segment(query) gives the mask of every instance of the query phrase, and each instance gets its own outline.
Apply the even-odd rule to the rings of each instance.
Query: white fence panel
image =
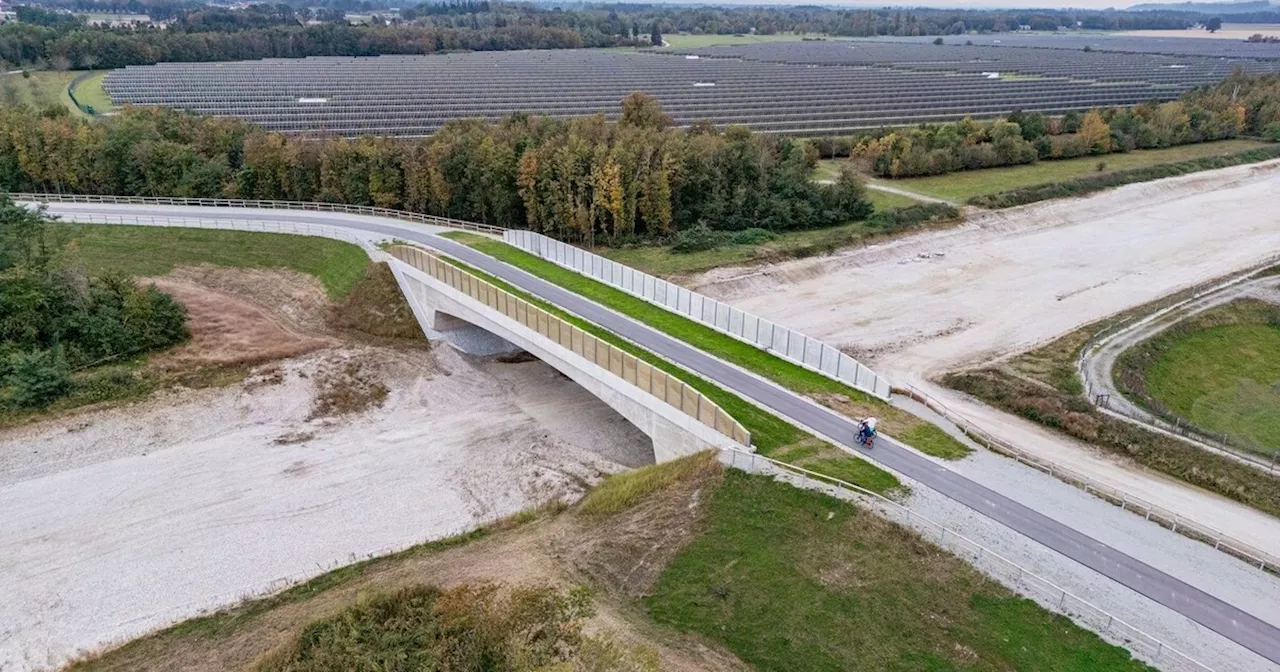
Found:
[[[695,320],[827,376],[840,380],[855,388],[884,399],[890,398],[891,388],[887,381],[832,346],[733,308],[725,304],[579,248],[564,244],[537,233],[526,231],[506,231],[504,240],[513,245]]]

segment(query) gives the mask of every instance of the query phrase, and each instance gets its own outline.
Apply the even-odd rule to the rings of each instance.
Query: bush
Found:
[[[930,222],[952,220],[960,217],[960,212],[953,206],[943,203],[923,203],[907,207],[875,212],[867,221],[868,225],[887,233],[892,233]]]
[[[8,402],[12,407],[27,409],[37,409],[44,408],[66,395],[71,388],[71,377],[59,352],[54,350],[47,350],[28,353],[15,353],[9,357],[9,373],[6,382],[10,390]]]
[[[773,241],[778,239],[778,235],[771,231],[760,228],[750,228],[745,230],[732,233],[729,237],[729,241],[734,244],[749,245],[757,245]]]
[[[1096,164],[1095,168],[1097,172],[1102,172],[1106,170],[1107,165],[1105,161],[1100,161]]]
[[[680,254],[712,250],[724,244],[726,237],[722,232],[714,231],[705,225],[700,223],[696,226],[681,231],[677,233],[671,246],[672,251]]]

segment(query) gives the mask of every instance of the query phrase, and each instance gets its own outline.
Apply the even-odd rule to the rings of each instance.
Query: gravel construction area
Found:
[[[261,367],[240,385],[218,389],[177,391],[124,408],[86,413],[0,434],[0,527],[0,669],[18,671],[54,667],[71,657],[306,578],[352,561],[468,530],[482,523],[555,498],[574,498],[604,474],[653,460],[650,441],[632,425],[569,380],[538,361],[512,364],[468,358],[443,345],[431,352],[344,345]],[[389,392],[381,406],[343,417],[313,417],[325,371],[350,370],[353,364],[377,377]]]
[[[866,358],[895,384],[914,383],[990,434],[1274,553],[1280,553],[1280,521],[1244,506],[1120,462],[1092,448],[928,382],[933,375],[1018,353],[1089,323],[1189,287],[1261,263],[1280,248],[1280,160],[1123,187],[1086,198],[1058,201],[978,215],[959,228],[913,236],[815,259],[791,261],[764,267],[714,270],[692,279],[687,285]],[[1022,486],[1016,479],[995,489],[1014,497]],[[1081,529],[1094,536],[1101,521]],[[1152,538],[1167,534],[1152,525]]]

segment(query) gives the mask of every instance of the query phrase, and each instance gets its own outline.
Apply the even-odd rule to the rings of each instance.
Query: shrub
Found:
[[[672,251],[680,254],[705,251],[714,249],[724,244],[726,237],[722,232],[714,231],[704,224],[700,223],[694,227],[680,231],[675,236],[671,247]]]
[[[1106,170],[1107,165],[1105,161],[1100,161],[1096,164],[1095,168],[1097,172],[1102,172]]]
[[[914,226],[931,222],[952,220],[957,218],[961,215],[956,208],[948,204],[942,203],[923,203],[907,207],[875,212],[867,221],[868,225],[888,233],[898,232]]]
[[[6,380],[10,389],[9,404],[15,408],[32,409],[44,408],[67,394],[71,386],[71,376],[57,350],[46,350],[27,353],[16,353],[10,356],[9,365],[10,372]]]
[[[745,230],[732,233],[729,237],[729,241],[734,244],[749,245],[756,245],[773,241],[778,239],[778,235],[771,231],[760,228],[750,228]]]

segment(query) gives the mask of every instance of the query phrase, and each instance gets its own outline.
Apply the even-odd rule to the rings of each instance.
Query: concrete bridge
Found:
[[[424,331],[442,329],[448,321],[459,319],[489,331],[526,351],[566,375],[643,431],[653,441],[654,461],[663,462],[711,448],[742,448],[750,446],[750,433],[712,401],[683,382],[618,347],[600,339],[568,321],[486,281],[431,252],[408,246],[390,247],[392,270]]]

